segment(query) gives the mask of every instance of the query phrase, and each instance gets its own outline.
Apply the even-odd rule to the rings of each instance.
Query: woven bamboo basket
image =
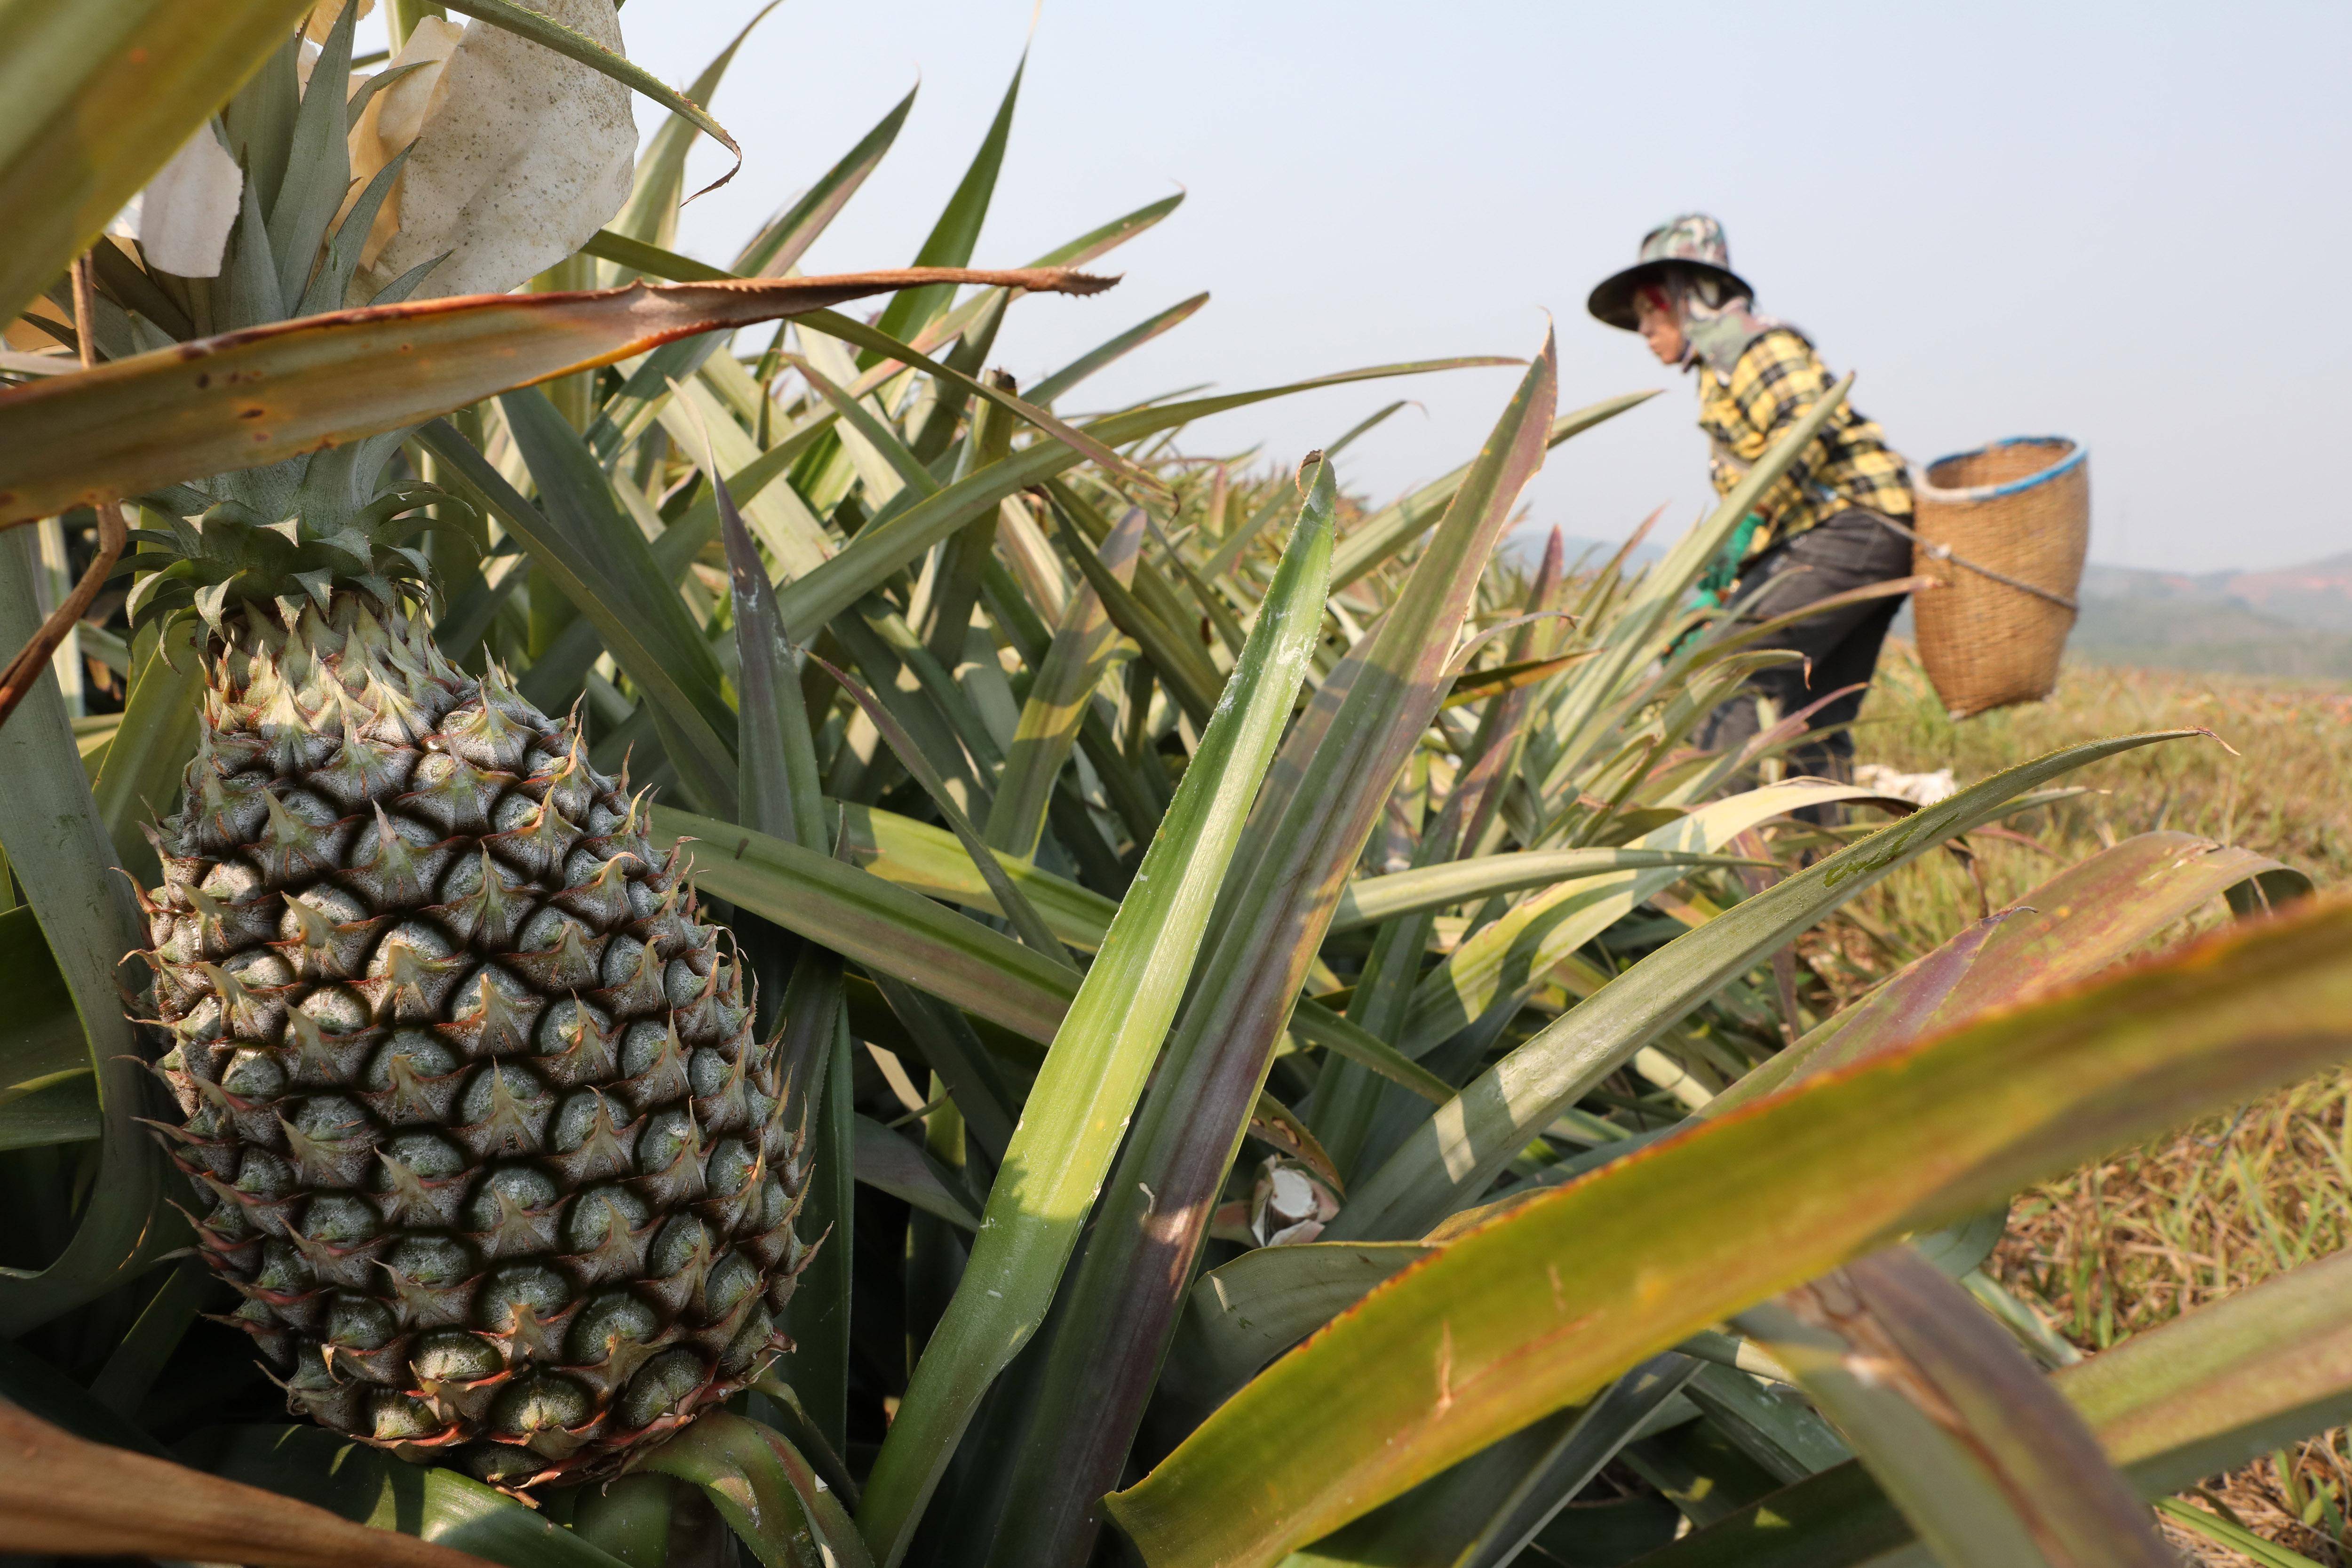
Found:
[[[2009,705],[2042,700],[2054,687],[2067,635],[2074,624],[2090,521],[2086,452],[2070,438],[2017,437],[1939,459],[1914,477],[1916,516],[1915,573],[1934,578],[1937,585],[1916,595],[1915,613],[1920,658],[1942,701],[1956,719]]]

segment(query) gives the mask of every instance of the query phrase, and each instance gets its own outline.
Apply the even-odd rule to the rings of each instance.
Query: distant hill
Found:
[[[2275,571],[2189,574],[2093,564],[2086,570],[2084,589],[2087,597],[2118,600],[2152,600],[2210,605],[2237,605],[2273,622],[2314,630],[2352,632],[2352,552]]]
[[[2085,661],[2328,680],[2352,680],[2352,552],[2276,571],[2188,574],[2094,564],[2086,570],[2081,598],[2084,611],[2069,641],[2070,656]]]

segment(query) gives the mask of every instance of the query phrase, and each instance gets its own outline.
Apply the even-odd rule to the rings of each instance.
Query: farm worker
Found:
[[[1718,493],[1731,492],[1753,464],[1835,384],[1807,335],[1784,322],[1755,312],[1751,287],[1730,268],[1723,228],[1706,215],[1687,213],[1645,235],[1637,264],[1606,279],[1589,296],[1590,313],[1606,324],[1640,332],[1658,359],[1696,376],[1700,426],[1712,443],[1711,479]],[[1914,505],[1903,458],[1888,447],[1879,426],[1847,405],[1840,409],[1737,527],[1701,583],[1704,603],[1736,603],[1746,624],[1775,619],[1837,594],[1910,574],[1910,539],[1884,520],[1909,527]],[[1772,634],[1764,646],[1795,650],[1808,660],[1767,668],[1706,721],[1697,739],[1709,749],[1736,751],[1756,736],[1765,721],[1759,700],[1782,719],[1811,708],[1804,739],[1790,751],[1790,772],[1848,779],[1854,745],[1848,732],[1901,597],[1892,595],[1826,611]]]

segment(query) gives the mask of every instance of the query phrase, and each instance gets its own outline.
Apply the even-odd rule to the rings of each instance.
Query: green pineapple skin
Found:
[[[756,1041],[740,972],[697,914],[675,858],[656,865],[635,805],[589,764],[575,725],[543,716],[495,675],[479,682],[447,665],[408,608],[340,590],[327,603],[229,616],[207,648],[205,720],[181,810],[155,832],[164,885],[144,894],[163,1077],[187,1119],[166,1143],[209,1210],[194,1218],[203,1256],[244,1300],[232,1315],[275,1363],[294,1411],[415,1460],[457,1466],[509,1489],[609,1478],[634,1449],[746,1385],[786,1342],[775,1322],[809,1254],[793,1230],[808,1177],[804,1121],[779,1045]]]

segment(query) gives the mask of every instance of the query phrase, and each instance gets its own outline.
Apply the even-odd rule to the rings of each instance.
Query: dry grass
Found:
[[[2141,1150],[2132,1151],[2036,1189],[2016,1204],[1991,1270],[2009,1289],[2036,1304],[2066,1340],[2093,1352],[2352,1242],[2352,1072],[2300,1086]],[[2217,1481],[2207,1494],[2253,1531],[2333,1566],[2352,1559],[2345,1513],[2352,1489],[2352,1436],[2337,1429]],[[2231,1564],[2244,1560],[2231,1552],[2207,1560]]]
[[[2100,791],[2032,815],[2015,824],[2052,852],[2002,841],[1982,848],[1983,891],[1955,859],[1918,864],[1874,892],[1860,914],[1912,952],[1948,937],[1989,898],[1996,907],[2104,844],[2157,827],[2193,832],[2267,853],[2334,887],[2352,879],[2352,697],[2335,690],[2176,672],[2097,668],[2070,668],[2052,701],[1955,725],[1944,715],[1906,648],[1891,648],[1857,735],[1860,756],[1917,771],[1950,765],[1963,784],[2070,741],[2156,728],[2209,727],[2235,752],[2203,739],[2152,746],[2097,764],[2077,779]],[[2352,1245],[2352,1072],[2320,1079],[2035,1189],[2019,1201],[1990,1269],[2077,1346],[2091,1352],[2298,1264]],[[2212,1482],[2199,1500],[2268,1540],[2335,1568],[2352,1563],[2352,1436],[2339,1429]],[[2203,1562],[2235,1565],[2253,1561],[2167,1525],[2172,1540]]]
[[[2127,1152],[2020,1199],[1998,1256],[2002,1280],[2042,1304],[2061,1333],[2084,1350],[2096,1351],[2269,1276],[2352,1245],[2351,1119],[2352,1073],[2303,1085],[2146,1148]]]
[[[2161,828],[2194,833],[2269,853],[2329,884],[2352,879],[2352,693],[2335,689],[2161,670],[2069,666],[2051,700],[1955,723],[1943,712],[1907,645],[1891,644],[1855,733],[1859,756],[1917,771],[1950,765],[1963,784],[2073,742],[2153,730],[2205,728],[2216,736],[2154,744],[2085,768],[2069,780],[2097,792],[2030,816],[2022,825],[2070,860],[2112,839]],[[2026,867],[2034,881],[2048,874],[2046,867]]]

